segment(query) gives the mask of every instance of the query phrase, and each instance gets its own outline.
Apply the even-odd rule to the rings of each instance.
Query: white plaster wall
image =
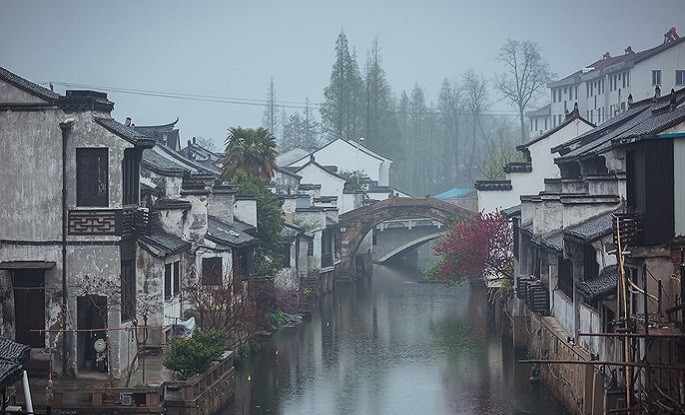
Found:
[[[384,186],[390,185],[387,181],[391,160],[386,159],[367,154],[371,150],[365,149],[362,144],[357,150],[357,142],[347,142],[343,140],[337,140],[313,152],[316,162],[322,165],[337,165],[339,171],[350,171],[359,170],[365,173],[371,180],[378,181],[379,185]],[[308,162],[310,158],[306,157],[292,163],[291,166],[302,166]],[[302,182],[307,183],[311,183],[303,178]],[[298,174],[302,175],[299,171]]]
[[[241,199],[235,201],[234,214],[235,218],[243,222],[253,226],[257,228],[257,205],[255,199]]]
[[[191,204],[191,209],[187,211],[185,219],[183,223],[183,234],[182,239],[193,243],[202,243],[208,231],[207,228],[207,195],[187,195],[186,198]]]
[[[679,89],[684,87],[675,85],[675,70],[685,70],[685,64],[683,58],[685,55],[685,41],[668,49],[637,64],[632,68],[630,76],[631,86],[628,92],[632,93],[635,101],[652,97],[654,96],[654,87],[652,84],[652,70],[662,70],[661,95],[669,94],[672,88]]]
[[[223,192],[213,192],[208,195],[207,211],[209,215],[213,216],[225,222],[229,223],[233,222],[234,216],[235,194],[231,192]]]
[[[564,294],[559,290],[555,290],[553,295],[554,299],[552,311],[552,314],[556,319],[566,333],[570,335],[574,335],[574,310],[572,301]]]
[[[478,212],[491,212],[518,205],[520,202],[519,195],[514,190],[502,191],[487,191],[477,190],[478,204]]]
[[[524,177],[521,184],[512,177],[512,185],[516,190],[522,185],[522,192],[526,190],[525,185],[526,181],[530,183],[528,193],[519,193],[522,194],[536,194],[544,189],[544,178],[559,178],[560,174],[558,166],[554,164],[554,157],[558,155],[550,153],[551,148],[558,146],[590,130],[592,128],[586,123],[577,119],[545,138],[535,143],[528,146],[531,159],[532,171],[529,173],[523,173]]]
[[[298,171],[298,174],[303,177],[302,181],[308,183],[315,183],[321,185],[321,191],[320,196],[336,196],[342,200],[345,180],[332,174],[329,172],[322,169],[315,165],[311,164]]]
[[[602,333],[601,320],[598,312],[584,304],[580,304],[580,322],[579,333]],[[600,345],[602,342],[602,338],[597,336],[579,336],[579,344],[589,352],[594,353],[599,353],[601,349]]]

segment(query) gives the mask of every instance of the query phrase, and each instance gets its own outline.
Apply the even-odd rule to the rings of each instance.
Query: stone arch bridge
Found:
[[[349,269],[353,265],[356,252],[366,234],[379,224],[385,221],[395,219],[416,219],[429,218],[448,226],[455,220],[471,220],[476,217],[476,213],[462,207],[433,198],[401,198],[397,197],[384,200],[339,215],[339,221],[341,232],[341,256],[343,269]]]

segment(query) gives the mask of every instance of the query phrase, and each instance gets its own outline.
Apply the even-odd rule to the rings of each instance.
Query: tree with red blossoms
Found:
[[[481,281],[485,278],[497,280],[503,285],[510,286],[513,275],[513,235],[509,220],[498,211],[491,213],[481,213],[472,221],[462,221],[455,223],[444,238],[434,246],[434,253],[443,257],[431,274],[437,279],[454,282],[465,277],[472,281]]]

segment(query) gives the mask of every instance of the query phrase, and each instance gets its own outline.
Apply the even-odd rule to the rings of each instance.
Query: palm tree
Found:
[[[252,129],[237,127],[230,127],[229,134],[225,142],[226,147],[223,159],[223,165],[222,178],[229,179],[242,175],[259,178],[265,182],[269,182],[274,175],[276,164],[276,139],[271,132],[263,128]]]

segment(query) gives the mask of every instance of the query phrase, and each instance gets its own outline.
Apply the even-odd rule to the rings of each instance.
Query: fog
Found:
[[[27,79],[48,86],[50,82],[58,93],[68,88],[104,90],[115,103],[114,117],[121,121],[129,115],[137,125],[164,124],[180,118],[178,125],[184,140],[197,135],[223,142],[228,126],[256,127],[261,124],[269,79],[273,77],[277,101],[291,107],[284,109],[289,113],[309,99],[313,105],[323,100],[323,90],[329,81],[336,37],[343,30],[355,52],[360,68],[364,67],[366,54],[377,37],[385,73],[394,93],[409,92],[417,84],[425,90],[427,102],[435,100],[443,78],[458,79],[469,67],[491,80],[495,71],[497,50],[508,39],[536,41],[553,71],[562,77],[600,58],[603,52],[621,53],[628,44],[636,51],[659,45],[669,27],[679,26],[685,13],[683,0],[643,1],[552,1],[545,0],[505,1],[349,1],[341,2],[292,0],[268,1],[117,1],[113,2],[69,1],[50,2],[0,1],[0,65]],[[515,118],[515,110],[491,90],[492,111]]]

